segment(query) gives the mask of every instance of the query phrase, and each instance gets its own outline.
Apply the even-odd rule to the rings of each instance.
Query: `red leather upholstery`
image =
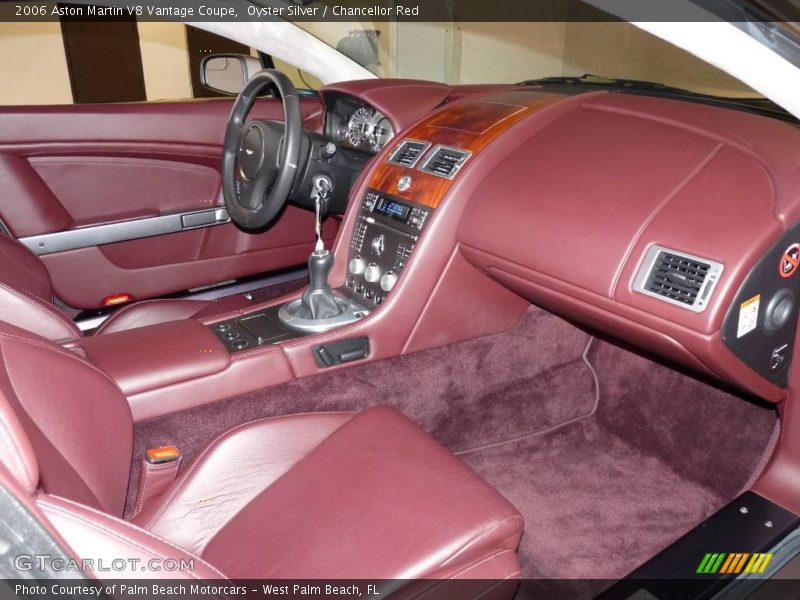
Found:
[[[111,565],[114,560],[124,559],[126,570],[113,572],[116,578],[153,579],[157,578],[210,580],[224,578],[223,574],[208,563],[173,544],[124,521],[66,499],[42,494],[36,500],[37,504],[52,525],[67,542],[76,555],[83,559],[93,559],[95,564]],[[163,562],[167,559],[193,561],[195,570],[161,570],[146,568],[152,559]],[[108,573],[100,572],[96,575],[108,577]]]
[[[43,262],[32,252],[17,241],[0,234],[0,320],[13,323],[26,330],[53,341],[65,342],[83,337],[81,331],[67,315],[54,305],[54,293],[51,278]],[[218,302],[171,299],[142,301],[124,307],[113,314],[96,330],[95,335],[116,332],[150,325],[202,316],[206,317],[229,312],[246,306],[248,302],[243,296],[239,295]]]
[[[11,287],[48,303],[53,303],[53,289],[49,273],[40,259],[23,245],[10,238],[0,235],[0,265],[2,269],[2,282]]]
[[[83,341],[83,349],[90,361],[113,378],[127,396],[224,371],[230,364],[231,356],[221,341],[205,326],[193,319],[184,319],[137,328],[127,331],[88,338]]]
[[[395,410],[384,406],[359,413],[308,414],[267,419],[242,425],[216,440],[186,473],[130,523],[120,521],[131,464],[132,421],[127,402],[113,380],[79,356],[36,336],[0,321],[0,462],[35,501],[51,526],[78,557],[86,559],[138,559],[139,573],[131,571],[117,576],[156,577],[177,575],[148,569],[150,559],[195,560],[194,572],[183,575],[196,578],[349,578],[392,579],[390,586],[400,586],[404,579],[490,577],[500,581],[481,585],[475,595],[509,598],[515,586],[501,587],[505,580],[519,577],[519,567],[515,553],[523,528],[522,517],[506,500],[449,452]],[[431,582],[412,588],[414,594],[446,598],[447,584]]]
[[[18,443],[22,449],[29,443],[38,461],[38,486],[46,492],[65,496],[112,514],[121,515],[124,507],[131,461],[133,428],[130,408],[116,384],[106,375],[76,354],[13,326],[3,324],[0,328],[0,401],[15,411],[21,427],[10,426],[8,430],[15,441],[24,433],[24,441]],[[2,460],[13,473],[21,472],[21,468],[12,457],[9,461],[3,451]],[[31,458],[25,468],[32,478]]]
[[[210,540],[243,508],[295,465],[332,433],[352,417],[350,413],[318,413],[260,420],[237,427],[214,441],[159,501],[152,504],[133,521],[141,527],[173,541],[191,552],[201,555]]]
[[[23,245],[10,238],[0,234],[0,320],[17,324],[24,329],[55,341],[75,339],[80,338],[80,332],[76,325],[62,312],[54,306],[54,293],[49,273],[40,259]]]
[[[176,320],[189,319],[206,309],[213,303],[209,301],[173,299],[165,299],[163,300],[149,300],[137,302],[123,307],[114,313],[107,319],[94,331],[94,335],[110,333]]]
[[[343,578],[416,579],[466,558],[501,550],[516,550],[522,530],[522,517],[511,505],[452,454],[391,407],[380,407],[357,414],[237,513],[219,533],[210,540],[201,556],[234,578]]]
[[[2,450],[0,454],[0,461],[4,466],[28,494],[33,494],[36,490],[39,483],[39,472],[38,465],[33,448],[16,413],[13,409],[6,395],[7,391],[4,384],[0,388],[0,446]]]

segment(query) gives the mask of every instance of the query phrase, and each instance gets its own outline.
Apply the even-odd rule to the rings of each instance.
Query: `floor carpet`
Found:
[[[621,578],[727,503],[745,488],[772,448],[778,431],[775,410],[686,376],[608,342],[596,341],[586,356],[598,376],[597,408],[583,420],[525,439],[459,453],[460,457],[505,495],[525,515],[526,529],[519,551],[525,579],[595,579],[595,586],[587,582],[525,582],[520,597],[559,598],[592,597],[613,579]]]
[[[189,461],[216,436],[237,424],[261,417],[324,410],[362,410],[377,403],[394,405],[463,459],[518,507],[527,521],[520,552],[524,578],[572,579],[568,596],[543,579],[533,585],[537,597],[591,597],[599,586],[579,580],[620,578],[736,496],[762,464],[778,429],[775,409],[662,365],[629,349],[597,337],[545,311],[532,307],[514,328],[506,332],[441,348],[324,374],[137,424],[134,451],[165,444],[178,444]]]

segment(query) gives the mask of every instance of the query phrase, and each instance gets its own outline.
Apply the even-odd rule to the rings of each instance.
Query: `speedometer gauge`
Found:
[[[372,128],[371,135],[369,140],[371,149],[375,152],[380,151],[385,144],[392,138],[393,134],[392,126],[388,118],[382,117]]]
[[[353,147],[358,147],[364,140],[370,117],[369,109],[362,107],[355,111],[350,117],[348,125],[348,138]]]

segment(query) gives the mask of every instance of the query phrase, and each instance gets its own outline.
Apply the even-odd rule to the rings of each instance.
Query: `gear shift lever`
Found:
[[[312,197],[315,207],[315,225],[316,243],[315,252],[321,252],[324,248],[324,244],[321,233],[322,219],[327,212],[328,199],[332,190],[332,183],[328,177],[323,175],[319,175],[313,179],[313,188]]]
[[[314,188],[313,195],[315,206],[315,231],[317,239],[315,249],[308,258],[308,267],[310,282],[309,287],[303,292],[301,305],[298,309],[296,316],[307,319],[318,320],[327,319],[339,315],[343,309],[336,301],[333,293],[328,282],[328,277],[334,263],[334,256],[329,250],[325,249],[321,234],[321,226],[322,218],[327,209],[327,203],[333,184],[327,176],[319,175],[314,180],[313,184]]]
[[[279,310],[279,318],[287,327],[301,331],[314,333],[328,330],[355,322],[366,314],[365,309],[357,303],[338,292],[334,293],[327,280],[334,264],[334,256],[324,245],[321,234],[322,218],[327,211],[328,199],[333,188],[332,181],[325,174],[314,177],[312,197],[315,207],[315,223],[316,245],[308,260],[308,268],[310,283],[299,299],[284,304]]]

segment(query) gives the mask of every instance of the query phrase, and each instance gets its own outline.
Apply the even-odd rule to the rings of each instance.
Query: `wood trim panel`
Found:
[[[436,112],[397,138],[382,158],[383,162],[377,168],[370,179],[369,188],[432,208],[437,208],[462,172],[450,180],[430,174],[419,169],[427,156],[437,144],[463,149],[472,152],[469,162],[475,160],[477,154],[509,128],[531,114],[562,100],[564,96],[528,90],[508,90],[455,103]],[[431,146],[413,169],[391,164],[384,161],[404,139],[410,139],[431,142]],[[397,188],[397,182],[405,175],[412,175],[413,182],[410,188],[402,193]]]

